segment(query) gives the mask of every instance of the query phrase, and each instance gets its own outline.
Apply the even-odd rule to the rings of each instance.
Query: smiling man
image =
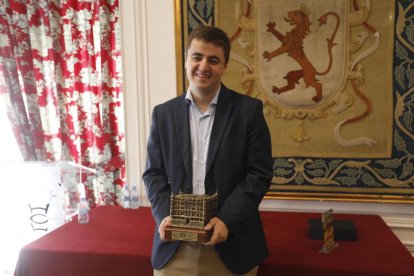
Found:
[[[230,54],[230,41],[225,32],[216,27],[201,26],[193,31],[188,39],[185,64],[189,87],[186,93],[154,108],[150,133],[147,148],[148,152],[146,169],[143,176],[156,225],[153,244],[152,261],[155,275],[256,275],[259,263],[269,255],[259,213],[258,206],[269,188],[273,172],[272,167],[271,145],[268,127],[264,118],[262,102],[228,89],[220,82],[226,71]],[[189,242],[173,242],[165,240],[165,227],[170,225],[170,195],[182,193],[218,195],[219,201],[218,211],[204,229],[212,231],[211,239],[206,245]]]

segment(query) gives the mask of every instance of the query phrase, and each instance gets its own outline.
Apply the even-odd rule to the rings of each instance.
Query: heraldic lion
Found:
[[[298,63],[302,69],[288,72],[284,78],[287,79],[287,85],[281,88],[274,86],[272,88],[272,93],[280,94],[292,90],[302,77],[307,87],[312,86],[316,91],[316,95],[311,98],[315,102],[319,102],[322,98],[322,84],[316,79],[316,75],[326,75],[330,70],[333,62],[332,53],[332,48],[336,45],[334,42],[334,38],[339,26],[339,16],[333,12],[329,12],[323,15],[319,19],[319,25],[326,24],[328,15],[333,15],[337,21],[336,27],[331,37],[326,39],[328,44],[329,61],[328,68],[323,72],[318,72],[309,60],[304,52],[303,43],[304,38],[310,33],[310,24],[309,16],[310,12],[306,9],[302,7],[300,9],[288,12],[288,18],[283,19],[294,27],[284,35],[277,31],[275,22],[269,22],[266,24],[268,32],[272,33],[276,38],[282,42],[281,46],[272,52],[264,51],[262,55],[268,62],[273,58],[284,53],[286,53]]]

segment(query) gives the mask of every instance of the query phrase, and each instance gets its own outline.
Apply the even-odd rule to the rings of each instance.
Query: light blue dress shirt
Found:
[[[215,110],[221,85],[217,92],[209,105],[208,109],[202,114],[194,100],[189,89],[186,94],[186,100],[189,105],[189,115],[191,139],[192,161],[192,165],[193,175],[192,180],[193,194],[205,194],[205,187],[204,183],[206,172],[206,165],[211,131],[215,116]]]

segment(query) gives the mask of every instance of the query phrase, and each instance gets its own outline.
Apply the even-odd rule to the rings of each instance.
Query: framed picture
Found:
[[[220,27],[229,35],[232,45],[229,66],[223,81],[227,86],[243,94],[260,99],[264,104],[264,113],[271,132],[274,169],[274,176],[267,198],[286,199],[378,202],[414,203],[414,19],[414,2],[402,0],[391,1],[387,0],[370,1],[366,0],[224,0],[175,0],[178,94],[185,92],[186,80],[184,67],[185,47],[188,34],[199,25],[208,25]]]

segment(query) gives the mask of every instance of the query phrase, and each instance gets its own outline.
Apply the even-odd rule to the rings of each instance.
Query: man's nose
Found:
[[[200,62],[199,64],[199,68],[202,70],[206,70],[208,67],[208,63],[207,59],[203,58]]]

